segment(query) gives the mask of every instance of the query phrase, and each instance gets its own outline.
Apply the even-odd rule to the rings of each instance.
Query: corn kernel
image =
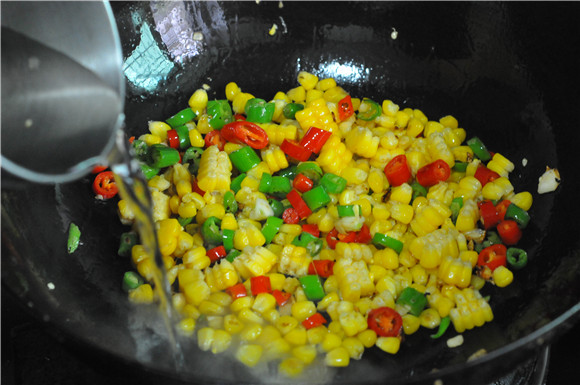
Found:
[[[401,341],[399,337],[379,337],[376,342],[376,346],[382,350],[388,353],[392,354],[396,354],[399,350]]]

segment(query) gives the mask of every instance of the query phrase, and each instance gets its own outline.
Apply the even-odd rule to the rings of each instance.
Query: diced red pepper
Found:
[[[212,146],[212,145],[216,145],[220,151],[223,151],[226,141],[221,134],[221,130],[213,130],[206,134],[204,139],[205,141],[205,146],[206,148]]]
[[[177,132],[175,129],[171,129],[167,131],[167,137],[168,143],[170,147],[175,149],[179,149],[180,143],[179,137]]]
[[[374,330],[379,337],[396,337],[401,334],[403,323],[401,315],[393,309],[388,307],[380,307],[372,310],[368,313],[367,323],[370,330]]]
[[[326,323],[327,321],[322,314],[321,314],[317,312],[311,316],[302,321],[302,325],[307,329],[309,329],[320,326]]]
[[[449,178],[451,171],[449,166],[446,162],[441,159],[437,159],[437,160],[422,167],[418,170],[416,176],[417,182],[421,185],[425,187],[429,187],[434,185]]]
[[[501,220],[498,213],[497,209],[494,205],[490,200],[485,200],[478,203],[480,214],[481,220],[482,218],[483,225],[486,230],[490,229],[496,226]]]
[[[193,178],[192,187],[193,191],[201,195],[202,196],[204,196],[206,192],[200,189],[198,185],[197,180],[196,178]]]
[[[251,285],[251,289],[252,295],[256,296],[257,295],[261,293],[272,293],[270,277],[261,275],[262,276],[251,277],[250,281]]]
[[[215,247],[206,251],[206,254],[210,259],[212,263],[217,261],[223,258],[227,255],[227,253],[224,246],[220,244],[220,246]]]
[[[402,154],[395,157],[388,162],[384,169],[384,172],[391,186],[395,187],[407,182],[411,179],[411,171],[409,166],[405,155]]]
[[[365,244],[371,241],[372,239],[372,235],[371,235],[369,227],[366,223],[362,225],[361,230],[359,230],[356,234],[354,242],[357,243],[361,243]]]
[[[301,161],[306,161],[311,157],[312,151],[305,148],[295,141],[284,139],[279,148],[287,155],[296,160]]]
[[[501,221],[497,226],[498,233],[502,240],[506,245],[515,245],[520,240],[522,236],[522,232],[518,225],[516,221],[510,219]]]
[[[339,121],[343,121],[347,119],[354,114],[354,109],[352,104],[352,100],[350,95],[347,95],[347,96],[340,100],[337,105]]]
[[[106,170],[108,167],[104,165],[97,165],[92,169],[91,173],[96,174],[97,174]]]
[[[273,295],[277,302],[278,306],[283,306],[289,301],[291,297],[291,293],[289,293],[282,291],[275,289],[277,290],[273,290],[271,294]]]
[[[109,199],[117,195],[118,191],[118,187],[114,180],[114,175],[112,171],[103,171],[98,174],[95,178],[93,184],[93,190],[95,194],[103,199]]]
[[[480,165],[476,170],[474,174],[474,177],[479,180],[483,188],[486,184],[500,177],[500,175],[496,172],[486,167],[487,166]]]
[[[243,283],[239,283],[235,285],[230,287],[225,290],[226,293],[230,294],[233,300],[247,296],[247,291],[245,286]]]
[[[317,224],[303,224],[302,227],[302,231],[305,232],[309,233],[317,238],[320,237],[320,231]]]
[[[298,144],[314,153],[318,154],[323,146],[332,134],[330,131],[325,130],[315,127],[310,127]]]
[[[350,243],[355,241],[356,237],[356,232],[352,231],[345,234],[339,233],[337,229],[333,228],[327,235],[326,238],[327,244],[331,249],[335,249],[337,243],[339,242]]]
[[[298,224],[300,221],[300,217],[297,210],[295,208],[291,207],[285,210],[282,215],[282,218],[285,224]]]
[[[312,189],[314,185],[313,181],[311,179],[300,173],[300,174],[296,175],[296,176],[293,181],[293,187],[300,192],[303,193]]]
[[[309,216],[312,212],[297,190],[293,189],[286,195],[286,198],[292,206],[297,212],[300,218],[303,219]]]
[[[500,266],[506,266],[507,255],[507,249],[505,245],[501,244],[495,244],[485,248],[479,253],[477,265],[480,267],[480,274],[483,278],[488,279],[496,268]]]
[[[246,119],[246,117],[244,115],[240,114],[235,114],[234,117],[234,121],[245,121]]]
[[[328,278],[329,276],[333,275],[333,271],[334,261],[330,260],[313,260],[309,266],[308,271],[309,276],[315,274],[319,276],[324,278]]]
[[[500,221],[504,219],[505,215],[507,209],[511,203],[511,201],[505,199],[496,204],[496,210],[498,214]]]
[[[134,140],[135,140],[135,136],[131,136],[128,140],[130,144],[133,144]]]
[[[220,131],[223,138],[227,141],[240,144],[246,144],[255,149],[260,149],[265,148],[269,142],[268,134],[257,124],[243,120],[238,120],[224,125]]]

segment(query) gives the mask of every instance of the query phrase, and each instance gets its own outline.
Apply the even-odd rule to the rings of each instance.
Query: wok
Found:
[[[580,185],[577,175],[579,135],[578,131],[580,32],[578,3],[487,3],[283,2],[228,2],[112,3],[123,45],[127,86],[125,109],[128,136],[144,133],[149,120],[166,118],[185,106],[193,91],[207,83],[210,98],[223,98],[226,83],[236,81],[244,91],[267,98],[296,86],[296,74],[303,69],[321,77],[333,77],[354,96],[391,99],[403,107],[420,108],[432,121],[452,113],[469,134],[478,136],[494,151],[503,153],[516,164],[512,176],[516,190],[534,192],[533,219],[520,245],[529,251],[530,261],[525,269],[515,272],[515,282],[503,290],[486,285],[483,295],[490,295],[495,321],[465,333],[465,344],[455,349],[446,348],[445,339],[431,340],[427,330],[407,337],[399,353],[393,357],[373,348],[365,352],[363,358],[340,370],[317,369],[307,377],[311,383],[432,383],[439,378],[445,383],[481,383],[497,379],[566,331],[580,318],[580,239],[576,224],[580,214],[577,195]],[[115,203],[94,200],[88,176],[78,182],[53,185],[23,184],[2,190],[2,288],[11,291],[33,312],[66,336],[126,364],[172,380],[211,383],[285,382],[263,372],[257,376],[226,357],[203,353],[193,344],[182,341],[184,365],[177,365],[157,306],[132,306],[120,288],[122,273],[130,268],[130,261],[116,256],[119,234],[127,229],[117,221]],[[563,182],[554,193],[537,195],[537,180],[547,166],[559,168]],[[81,246],[72,256],[66,253],[67,228],[71,221],[81,227]],[[488,353],[468,362],[468,357],[483,347]],[[203,40],[193,40],[193,32],[202,32]],[[279,27],[273,36],[268,33],[274,23]]]

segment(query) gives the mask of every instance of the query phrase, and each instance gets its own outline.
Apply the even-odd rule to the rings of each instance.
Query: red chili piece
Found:
[[[363,224],[361,228],[356,234],[354,242],[357,243],[362,243],[364,244],[369,242],[373,239],[372,238],[368,225],[364,224]]]
[[[304,136],[299,143],[303,147],[309,150],[314,153],[318,154],[323,146],[332,134],[330,131],[325,130],[315,127],[310,127]]]
[[[496,226],[501,220],[498,213],[497,209],[490,200],[485,200],[478,203],[481,218],[485,229],[488,230]]]
[[[205,195],[205,191],[201,190],[198,185],[197,180],[196,178],[193,178],[192,187],[193,191],[203,196]]]
[[[333,271],[334,261],[330,260],[313,260],[309,266],[308,271],[309,276],[315,274],[319,276],[324,278],[328,278],[329,276],[333,275]]]
[[[370,311],[367,319],[368,327],[377,333],[378,336],[387,337],[396,337],[401,334],[403,323],[402,318],[398,312],[391,308],[387,307],[380,307]]]
[[[286,195],[286,198],[292,206],[297,212],[300,218],[303,219],[309,216],[312,212],[297,190],[293,189]]]
[[[269,141],[267,133],[262,128],[256,124],[245,120],[238,120],[224,125],[220,131],[223,138],[227,141],[240,144],[246,144],[255,149],[260,149],[264,148],[268,145]]]
[[[291,297],[291,293],[289,293],[282,291],[275,289],[277,290],[273,290],[271,294],[273,295],[277,302],[278,306],[283,306],[289,301]]]
[[[284,223],[289,224],[298,224],[300,220],[300,217],[297,210],[291,207],[292,208],[288,208],[283,212],[282,217]]]
[[[206,251],[206,254],[210,259],[212,263],[217,261],[223,258],[227,255],[227,253],[224,246],[220,244],[220,246],[215,247]]]
[[[497,225],[497,229],[498,233],[502,240],[506,245],[514,245],[520,240],[522,236],[522,232],[518,225],[516,221],[512,220],[503,220]]]
[[[312,189],[314,185],[313,181],[311,179],[300,173],[300,174],[296,175],[296,176],[293,181],[293,187],[297,190],[303,193]]]
[[[287,155],[299,161],[306,161],[311,157],[312,151],[303,147],[298,143],[292,140],[284,139],[279,148]]]
[[[395,187],[407,182],[411,179],[411,171],[408,165],[406,156],[402,154],[395,157],[388,162],[384,169],[384,172],[391,186]]]
[[[106,170],[108,167],[104,165],[97,165],[92,169],[91,173],[96,174],[97,174]]]
[[[252,295],[256,296],[257,295],[261,293],[272,293],[270,278],[262,275],[262,276],[251,277],[251,289]]]
[[[345,234],[339,233],[337,229],[333,228],[327,235],[326,238],[327,244],[331,249],[335,249],[337,243],[339,242],[350,243],[355,241],[356,237],[356,232],[352,231]]]
[[[307,329],[309,329],[320,326],[326,323],[327,321],[322,314],[318,313],[316,313],[302,321],[302,325]]]
[[[213,130],[206,134],[204,139],[205,141],[205,146],[206,148],[212,146],[212,145],[216,145],[220,151],[223,151],[226,141],[219,130]]]
[[[506,258],[507,249],[505,245],[501,244],[495,244],[485,248],[479,253],[477,265],[489,268],[493,272],[497,267],[506,265]]]
[[[320,231],[317,224],[303,224],[302,227],[302,231],[305,232],[309,233],[317,238],[320,237]]]
[[[449,166],[444,160],[438,159],[431,163],[420,168],[417,172],[416,179],[419,184],[425,187],[429,187],[434,185],[449,178],[451,171]]]
[[[354,109],[352,103],[351,97],[352,96],[348,95],[347,96],[340,100],[337,105],[338,109],[338,115],[339,121],[343,121],[347,119],[354,114]]]
[[[500,175],[496,172],[486,167],[487,166],[480,165],[476,170],[474,174],[474,177],[479,180],[483,188],[487,183],[491,182],[500,177]]]
[[[511,201],[505,199],[501,201],[496,205],[496,211],[498,212],[498,216],[500,220],[500,221],[504,219],[505,215],[507,209],[511,203]]]
[[[109,199],[115,196],[118,192],[118,188],[114,180],[114,175],[112,171],[103,171],[98,174],[95,178],[93,184],[93,190],[96,195],[102,197],[102,199]]]
[[[230,294],[233,300],[247,296],[247,291],[245,286],[243,283],[239,283],[226,289],[226,293]]]
[[[179,137],[177,132],[175,129],[171,129],[167,131],[167,137],[168,143],[171,148],[178,149],[180,145]]]

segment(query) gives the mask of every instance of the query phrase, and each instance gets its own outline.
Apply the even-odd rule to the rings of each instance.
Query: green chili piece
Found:
[[[273,198],[269,198],[268,201],[271,207],[274,212],[274,216],[276,217],[280,217],[283,213],[285,209],[283,203],[278,200]]]
[[[452,170],[459,172],[466,172],[468,162],[465,162],[455,161],[455,163],[453,167],[452,166]]]
[[[430,335],[431,338],[435,339],[439,338],[445,333],[448,328],[450,324],[450,316],[446,316],[442,318],[441,319],[437,333],[435,334]]]
[[[273,217],[268,217],[264,225],[261,230],[261,231],[264,236],[266,240],[266,244],[270,243],[278,232],[280,228],[284,222],[281,218],[275,216]]]
[[[304,105],[303,104],[295,103],[289,103],[284,106],[283,111],[284,117],[288,119],[295,119],[295,113],[299,111],[304,109]]]
[[[299,163],[296,169],[296,174],[302,174],[312,180],[315,184],[318,183],[323,174],[323,172],[319,165],[315,162],[311,161],[306,161],[308,162],[303,162]]]
[[[515,204],[511,203],[506,210],[505,214],[504,219],[511,219],[515,221],[518,225],[522,229],[526,228],[530,220],[530,217],[528,213]]]
[[[361,213],[361,206],[359,205],[338,205],[336,206],[338,215],[340,218],[345,217],[351,217]]]
[[[340,193],[345,189],[347,184],[347,180],[339,176],[332,173],[325,173],[319,181],[319,185],[323,187],[325,191],[332,194],[336,194]]]
[[[201,228],[201,234],[206,243],[213,245],[218,245],[222,243],[222,234],[220,229],[221,221],[219,218],[212,216],[205,220]]]
[[[125,232],[121,234],[119,247],[118,250],[118,255],[123,257],[127,257],[131,255],[131,251],[134,245],[136,245],[138,241],[138,233],[131,231],[129,232]]]
[[[241,173],[231,181],[230,187],[236,194],[241,188],[241,184],[244,179],[245,179],[246,175],[245,173]]]
[[[425,295],[417,290],[411,287],[407,287],[402,290],[399,296],[396,301],[396,304],[403,307],[407,309],[409,313],[415,316],[419,316],[427,304],[427,299]]]
[[[80,237],[81,233],[79,227],[75,224],[71,222],[69,226],[69,230],[67,244],[67,249],[69,254],[71,254],[75,252],[78,247],[80,243]]]
[[[123,290],[127,292],[131,290],[135,289],[140,286],[144,283],[144,279],[137,273],[133,271],[129,271],[124,274],[123,278],[122,285]]]
[[[292,181],[288,178],[281,176],[273,176],[270,190],[270,194],[281,198],[285,197],[287,193],[289,193],[292,189]]]
[[[313,211],[315,211],[331,202],[331,198],[330,197],[322,186],[318,186],[303,193],[302,198],[306,203],[309,208]]]
[[[474,155],[482,161],[485,162],[491,159],[491,155],[482,141],[477,137],[473,137],[468,140],[467,143],[474,153]]]
[[[161,169],[175,164],[179,162],[180,158],[179,151],[175,149],[162,144],[155,144],[149,147],[149,151],[150,161],[149,165],[153,167]]]
[[[272,175],[264,172],[261,177],[260,182],[258,187],[258,191],[264,193],[270,193],[272,186]]]
[[[258,98],[254,98],[247,101],[245,106],[246,120],[250,122],[257,123],[267,123],[271,121],[275,110],[275,103],[268,103],[263,99]]]
[[[132,144],[132,146],[135,152],[136,157],[141,161],[146,162],[148,162],[149,156],[149,152],[148,154],[149,149],[148,146],[145,141],[139,139],[135,139]]]
[[[325,295],[324,289],[320,277],[317,275],[306,275],[298,278],[301,285],[308,300],[315,301],[321,300]]]
[[[322,249],[323,245],[323,240],[307,232],[302,232],[301,234],[295,237],[291,243],[296,246],[298,246],[306,248],[312,257],[313,256],[318,255]]]
[[[376,232],[372,239],[372,243],[383,248],[387,248],[387,247],[392,249],[399,254],[402,251],[404,243],[400,241],[387,235]]]
[[[457,218],[461,209],[463,206],[463,199],[462,197],[458,197],[453,199],[449,207],[452,213],[451,218],[454,224],[455,223],[456,223]]]
[[[152,167],[149,165],[145,163],[140,163],[140,167],[143,173],[143,174],[147,180],[151,179],[159,173],[159,168]]]
[[[526,266],[528,261],[528,256],[526,251],[519,248],[511,247],[507,249],[507,261],[510,266],[517,270],[518,270]]]
[[[198,172],[201,159],[204,149],[199,147],[189,147],[185,152],[182,158],[182,164],[188,163],[189,165],[188,170],[189,168],[190,173],[195,174]]]
[[[259,164],[261,160],[254,150],[249,146],[245,146],[229,154],[230,159],[233,165],[241,172],[246,172],[250,170]]]
[[[364,98],[360,105],[359,110],[357,117],[362,120],[369,121],[373,120],[382,114],[382,109],[380,105],[376,102],[368,98]]]
[[[241,251],[240,251],[236,249],[233,249],[229,251],[229,252],[225,257],[228,262],[233,262],[235,258],[241,255]]]
[[[192,121],[196,116],[195,112],[190,108],[187,108],[180,111],[165,121],[173,128],[175,128],[183,125],[188,122]]]
[[[410,185],[412,189],[412,201],[416,198],[420,196],[425,197],[427,194],[427,189],[416,181],[413,181]]]
[[[184,150],[192,146],[191,145],[191,144],[189,136],[189,129],[186,125],[182,125],[180,126],[175,128],[176,131],[179,139],[179,149]]]
[[[212,101],[208,101],[207,106],[207,114],[209,118],[209,123],[212,128],[219,130],[226,124],[233,122],[233,115],[231,107],[228,100],[214,100]]]
[[[297,174],[296,169],[297,169],[297,165],[293,165],[281,170],[277,173],[277,176],[280,176],[288,178],[292,180],[294,179]]]
[[[223,200],[223,205],[226,212],[226,213],[230,213],[234,214],[237,213],[238,209],[239,208],[238,203],[235,198],[235,194],[231,191],[227,191],[224,195]]]
[[[228,252],[234,248],[234,241],[235,231],[230,229],[223,229],[222,231],[222,235],[223,245],[226,251],[227,252]]]
[[[179,223],[182,227],[184,227],[188,225],[192,222],[193,218],[193,217],[184,218],[182,217],[178,217],[177,219]]]

